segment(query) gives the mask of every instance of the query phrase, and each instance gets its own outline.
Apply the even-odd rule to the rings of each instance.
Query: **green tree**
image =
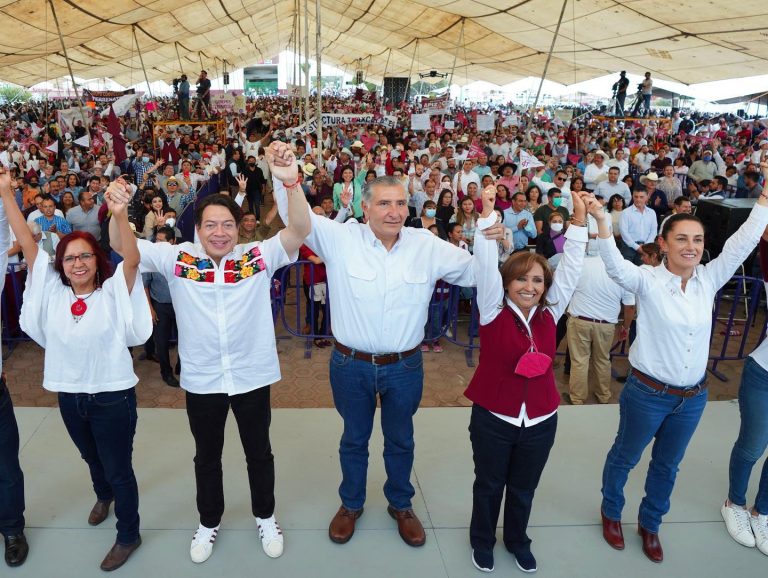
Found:
[[[0,101],[10,104],[14,104],[28,101],[31,98],[32,94],[22,87],[8,84],[0,85]]]

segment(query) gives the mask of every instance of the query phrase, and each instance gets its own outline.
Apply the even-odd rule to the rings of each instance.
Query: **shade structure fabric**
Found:
[[[430,70],[450,71],[456,58],[453,82],[459,84],[482,80],[502,85],[528,76],[541,76],[564,0],[320,0],[323,62],[352,70],[360,65],[371,82],[379,82],[384,75],[406,76]],[[655,78],[688,84],[762,74],[768,71],[768,1],[744,0],[737,2],[691,0],[568,0],[546,78],[567,85],[621,70],[639,74],[649,70]],[[298,6],[303,18],[304,0],[53,0],[74,74],[83,78],[108,77],[125,86],[143,80],[136,42],[141,50],[149,80],[169,80],[181,72],[177,51],[185,72],[197,72],[200,67],[223,70],[224,60],[230,68],[251,65],[292,48],[295,31],[294,16]],[[0,1],[5,30],[0,42],[0,79],[26,86],[68,74],[48,0]],[[308,0],[310,30],[315,31],[315,0]]]

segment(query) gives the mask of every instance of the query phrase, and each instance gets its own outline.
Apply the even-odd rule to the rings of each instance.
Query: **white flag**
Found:
[[[73,141],[73,144],[81,146],[87,148],[90,146],[90,139],[88,134],[85,135]]]
[[[531,168],[535,168],[540,167],[545,165],[541,162],[534,156],[530,154],[525,151],[520,151],[520,167],[522,170]]]
[[[55,154],[58,154],[58,149],[59,151],[58,145],[58,141],[56,141],[45,149]]]

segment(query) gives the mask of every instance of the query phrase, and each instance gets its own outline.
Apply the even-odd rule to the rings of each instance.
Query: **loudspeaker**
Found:
[[[700,218],[705,227],[705,247],[709,252],[712,259],[720,254],[727,239],[745,222],[757,199],[699,199],[695,215]]]
[[[737,116],[742,118],[746,118],[746,116],[745,109],[738,109],[736,114]]]
[[[410,79],[407,77],[384,77],[383,89],[384,103],[387,104],[398,104],[408,99],[410,87]]]
[[[223,77],[223,84],[225,85],[229,85],[230,77],[228,72],[224,72]]]
[[[361,70],[359,70],[355,72],[354,83],[357,85],[362,84],[364,81],[364,72]]]

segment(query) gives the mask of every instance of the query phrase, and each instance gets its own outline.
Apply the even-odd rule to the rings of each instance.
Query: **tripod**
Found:
[[[614,87],[611,99],[608,106],[608,109],[613,117],[624,117],[624,110],[622,102],[618,99],[616,86]]]
[[[640,108],[643,104],[642,90],[638,89],[630,106],[631,116],[635,117],[639,115]]]
[[[190,104],[190,110],[191,114],[194,111],[197,118],[196,120],[211,119],[212,116],[206,105],[204,100],[197,94]]]

